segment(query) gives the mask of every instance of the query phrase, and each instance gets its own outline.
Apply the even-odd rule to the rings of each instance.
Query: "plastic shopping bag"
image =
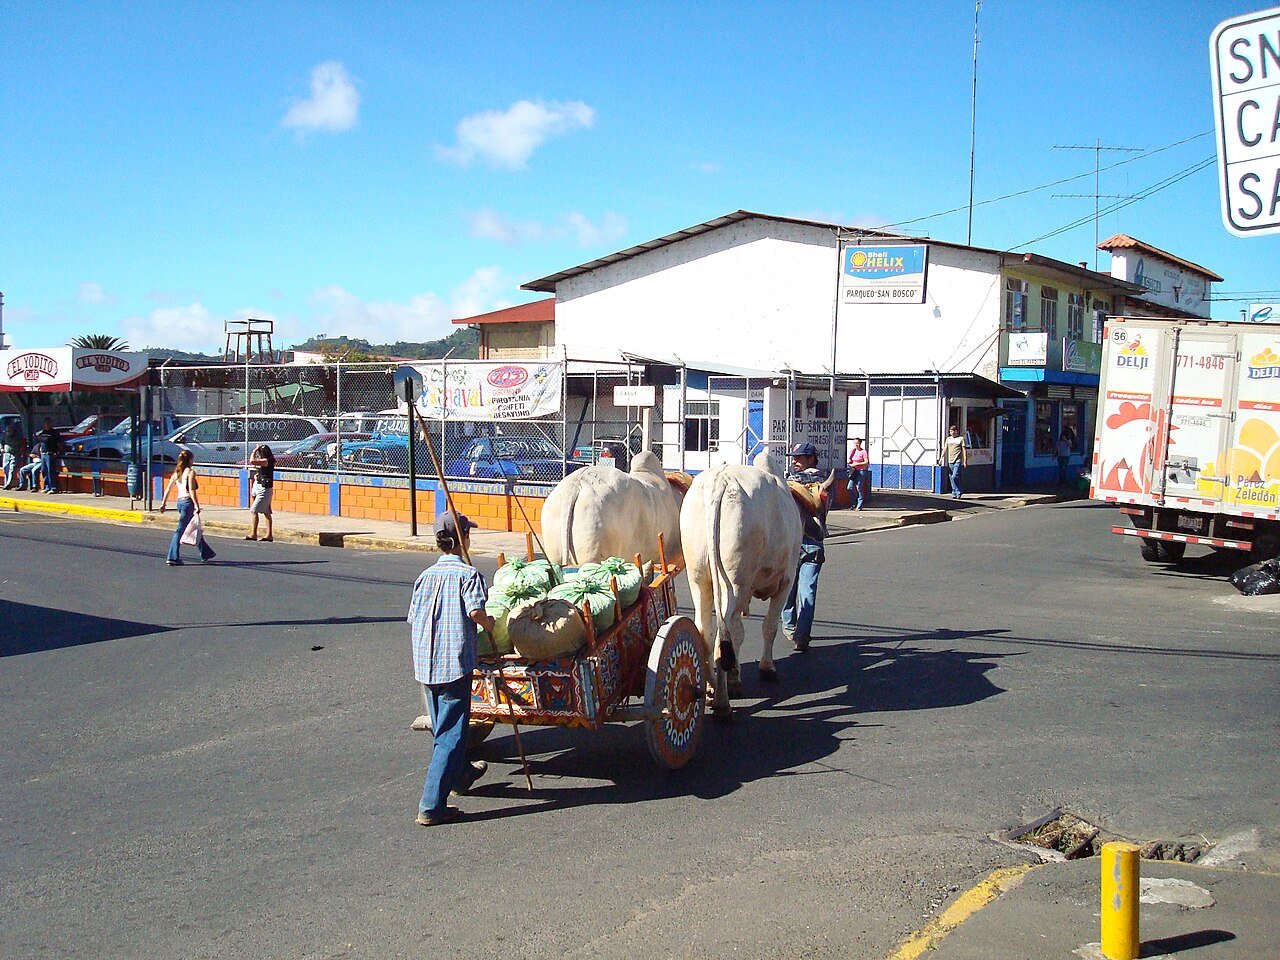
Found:
[[[195,514],[184,530],[180,540],[181,543],[189,545],[196,545],[202,536],[203,532],[199,515]]]

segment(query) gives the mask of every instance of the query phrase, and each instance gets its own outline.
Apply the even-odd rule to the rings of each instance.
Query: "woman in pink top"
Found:
[[[848,487],[855,509],[862,510],[864,505],[864,479],[868,486],[870,479],[869,462],[869,455],[864,447],[862,438],[856,438],[853,442],[853,447],[848,457],[849,473]]]

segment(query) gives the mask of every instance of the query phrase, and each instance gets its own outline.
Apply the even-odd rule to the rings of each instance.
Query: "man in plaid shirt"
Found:
[[[462,811],[446,803],[451,789],[465,794],[488,767],[482,760],[468,765],[466,758],[472,673],[477,664],[477,625],[493,630],[493,619],[484,611],[487,594],[482,574],[462,560],[463,547],[469,547],[469,532],[476,524],[458,513],[456,527],[451,513],[444,513],[435,522],[436,542],[442,553],[438,561],[420,575],[415,584],[407,618],[411,630],[415,676],[423,686],[434,737],[434,746],[416,822],[426,827],[459,820]]]

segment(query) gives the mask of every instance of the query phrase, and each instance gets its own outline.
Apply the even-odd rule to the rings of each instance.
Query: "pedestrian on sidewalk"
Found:
[[[781,617],[784,634],[799,653],[809,648],[816,603],[818,581],[825,558],[826,514],[827,494],[836,479],[834,469],[824,478],[817,466],[817,450],[812,442],[802,442],[794,446],[790,455],[792,460],[787,479],[806,486],[820,506],[813,514],[804,513],[801,551],[793,583]]]
[[[20,425],[17,420],[10,420],[2,440],[3,476],[3,484],[5,489],[15,489],[19,481],[18,473],[23,464],[25,449],[25,439]]]
[[[944,441],[939,463],[948,469],[952,498],[959,499],[963,496],[961,483],[963,470],[967,465],[967,457],[968,445],[958,426],[951,425],[948,432],[948,436]]]
[[[488,593],[481,573],[462,559],[469,554],[469,531],[476,525],[463,515],[446,512],[435,521],[435,538],[442,555],[434,565],[423,571],[416,581],[408,611],[415,676],[422,686],[435,740],[416,820],[419,825],[432,826],[452,822],[463,816],[460,810],[447,804],[451,790],[464,795],[488,768],[483,761],[466,762],[472,674],[478,663],[477,625],[491,632],[495,621],[484,611]]]
[[[176,491],[176,507],[178,514],[178,525],[171,541],[166,561],[169,566],[183,565],[180,555],[181,539],[192,518],[200,516],[201,510],[198,498],[198,481],[193,464],[193,453],[189,450],[182,450],[179,454],[175,470],[167,483],[159,512],[164,513],[170,493]],[[215,558],[216,554],[208,544],[201,532],[197,540],[197,546],[202,562],[207,563]]]
[[[848,458],[849,474],[848,488],[851,496],[851,500],[855,510],[862,511],[864,504],[864,484],[869,484],[870,477],[868,452],[863,446],[863,438],[855,438]]]
[[[1064,428],[1056,444],[1055,449],[1058,466],[1058,482],[1060,487],[1066,487],[1068,483],[1069,462],[1072,451],[1072,440],[1070,431]]]
[[[61,492],[58,483],[58,472],[60,468],[60,458],[62,451],[62,440],[60,432],[53,426],[51,418],[45,416],[42,430],[36,434],[37,444],[41,454],[42,471],[44,478],[44,493],[57,494]]]
[[[263,543],[273,541],[272,495],[273,490],[275,459],[270,447],[264,444],[256,448],[248,461],[249,465],[255,468],[254,478],[251,490],[251,534],[245,540],[257,540],[258,525],[260,516],[265,518],[266,535],[262,539]]]

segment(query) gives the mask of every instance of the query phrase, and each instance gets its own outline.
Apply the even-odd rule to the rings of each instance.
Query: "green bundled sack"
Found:
[[[478,640],[479,656],[491,656],[508,654],[515,652],[508,633],[508,622],[511,611],[522,603],[540,598],[547,592],[539,586],[526,583],[522,579],[510,580],[503,586],[496,586],[489,594],[484,610],[495,620],[492,635],[481,629]]]
[[[615,599],[608,585],[590,577],[584,577],[580,574],[550,591],[549,598],[565,600],[580,610],[585,600],[590,610],[595,630],[599,632],[611,627],[615,621]]]
[[[638,598],[642,580],[642,573],[634,564],[617,557],[612,557],[600,562],[583,564],[571,579],[581,579],[590,580],[609,588],[611,580],[616,578],[620,604],[625,608],[635,603]]]
[[[538,588],[545,592],[563,581],[561,569],[546,559],[527,560],[520,558],[511,558],[495,574],[493,583],[495,588],[504,588],[513,583],[519,583]]]
[[[551,660],[571,655],[586,643],[586,627],[580,613],[568,600],[545,598],[521,603],[511,611],[508,621],[510,639],[517,653],[528,660]]]

